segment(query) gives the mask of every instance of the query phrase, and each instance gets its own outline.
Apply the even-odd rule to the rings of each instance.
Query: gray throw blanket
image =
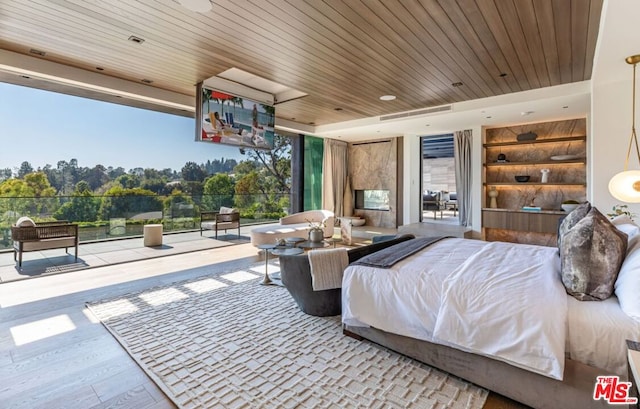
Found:
[[[409,240],[389,247],[368,255],[352,263],[354,265],[362,265],[381,268],[388,268],[392,266],[396,263],[434,243],[450,236],[439,236],[435,237],[421,237]]]

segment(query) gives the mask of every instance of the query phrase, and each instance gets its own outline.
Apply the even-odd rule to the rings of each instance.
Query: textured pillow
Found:
[[[636,236],[629,241],[627,255],[620,269],[615,285],[615,293],[618,299],[621,308],[626,315],[640,322],[640,236]]]
[[[627,243],[627,236],[616,228],[611,222],[593,206],[585,217],[580,220],[562,236],[560,251],[562,278],[563,283],[568,293],[577,299],[582,301],[603,300],[611,296],[614,290],[614,285],[622,263],[626,255]]]
[[[581,204],[568,214],[562,221],[558,229],[558,236],[557,241],[559,250],[561,247],[561,242],[565,234],[577,223],[588,214],[591,209],[590,203],[588,201]]]
[[[35,227],[36,225],[34,221],[30,218],[25,216],[21,217],[16,221],[16,226],[19,227]]]

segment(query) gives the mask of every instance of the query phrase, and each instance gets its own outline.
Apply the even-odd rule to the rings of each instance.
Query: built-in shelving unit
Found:
[[[560,209],[564,200],[575,200],[581,202],[586,200],[586,119],[575,119],[570,120],[488,129],[485,133],[483,173],[483,183],[485,194],[485,205],[483,209],[483,231],[485,239],[554,245],[558,219],[566,214]],[[535,140],[517,141],[517,135],[532,132],[537,135]],[[497,191],[497,208],[490,208],[489,191]],[[523,206],[537,206],[542,208],[541,212],[522,211]],[[529,182],[517,182],[514,176],[529,175]],[[547,181],[543,183],[542,169],[547,173]],[[551,159],[568,155],[568,159],[557,160]]]

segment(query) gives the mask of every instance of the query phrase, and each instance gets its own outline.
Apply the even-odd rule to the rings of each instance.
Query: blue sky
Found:
[[[50,164],[55,167],[59,160],[77,159],[79,167],[93,167],[99,163],[105,166],[122,167],[127,170],[137,167],[161,169],[170,168],[179,171],[188,160],[200,163],[223,157],[240,161],[247,157],[240,154],[238,148],[194,141],[195,126],[194,119],[119,105],[4,83],[0,84],[0,168],[18,168],[23,161],[29,161],[34,169]]]

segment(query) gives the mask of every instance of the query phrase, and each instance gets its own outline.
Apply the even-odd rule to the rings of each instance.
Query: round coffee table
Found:
[[[297,247],[303,249],[319,249],[331,247],[333,245],[329,241],[323,240],[319,242],[314,242],[306,240],[307,241],[303,241],[296,244]]]
[[[262,282],[260,283],[263,285],[268,285],[273,284],[273,282],[269,276],[268,273],[268,264],[269,252],[277,247],[275,244],[261,244],[257,246],[258,248],[264,251],[265,257],[265,276]]]

